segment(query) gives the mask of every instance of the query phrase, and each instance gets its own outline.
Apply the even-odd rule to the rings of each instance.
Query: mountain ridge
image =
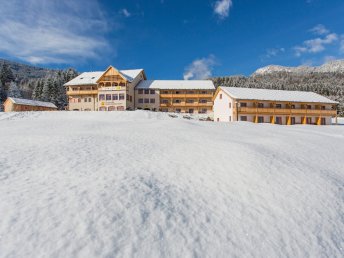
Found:
[[[336,60],[330,61],[320,66],[302,66],[292,67],[277,65],[269,65],[258,69],[251,75],[253,76],[262,75],[280,72],[291,73],[303,74],[314,73],[344,73],[344,59],[342,60]]]

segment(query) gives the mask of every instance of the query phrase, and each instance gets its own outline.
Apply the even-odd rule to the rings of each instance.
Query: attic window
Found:
[[[90,78],[93,79],[95,79],[95,77]]]
[[[80,80],[84,79],[85,78],[81,77]]]

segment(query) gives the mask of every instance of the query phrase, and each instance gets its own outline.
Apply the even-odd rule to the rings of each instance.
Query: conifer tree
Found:
[[[8,64],[4,63],[2,66],[0,73],[0,80],[4,86],[7,83],[11,82],[15,80],[15,78],[13,74],[11,69]]]
[[[9,87],[8,93],[8,97],[21,98],[22,96],[20,90],[15,82],[12,81]]]

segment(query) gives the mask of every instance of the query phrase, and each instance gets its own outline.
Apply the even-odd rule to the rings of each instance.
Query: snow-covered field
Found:
[[[284,126],[242,123],[222,124],[170,118],[167,114],[136,111],[137,112],[91,113],[57,112],[0,114],[0,257],[226,257],[343,257],[344,251],[344,126]]]

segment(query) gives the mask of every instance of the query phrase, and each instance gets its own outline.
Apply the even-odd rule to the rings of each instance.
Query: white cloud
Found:
[[[344,53],[344,35],[341,36],[340,47],[340,52],[343,53]]]
[[[131,14],[128,10],[124,8],[125,9],[123,9],[119,12],[124,15],[126,17],[130,17],[131,15]]]
[[[267,49],[265,54],[264,57],[265,58],[270,58],[275,57],[280,54],[285,52],[285,48],[269,48],[271,49]]]
[[[1,41],[0,48],[0,52],[32,63],[69,63],[92,58],[98,58],[99,50],[107,49],[109,45],[103,35],[110,28],[97,1],[93,0],[86,1],[78,0],[71,1],[65,0],[56,1],[34,0],[12,0],[3,2],[0,11],[0,35]]]
[[[304,41],[302,45],[303,46],[298,46],[294,47],[294,49],[296,56],[300,56],[304,53],[318,53],[323,51],[326,49],[326,45],[330,45],[338,40],[338,35],[335,33],[331,33],[322,38],[317,38],[309,40]]]
[[[224,19],[228,17],[230,9],[232,6],[233,5],[232,0],[219,0],[215,2],[214,7],[214,12],[220,19]]]
[[[325,35],[330,33],[330,32],[324,25],[320,24],[316,25],[318,26],[313,27],[310,31],[315,34],[318,35]]]
[[[212,54],[208,57],[195,60],[185,69],[184,76],[184,80],[191,80],[206,79],[211,77],[212,75],[212,70],[215,64],[216,64],[215,58]]]

